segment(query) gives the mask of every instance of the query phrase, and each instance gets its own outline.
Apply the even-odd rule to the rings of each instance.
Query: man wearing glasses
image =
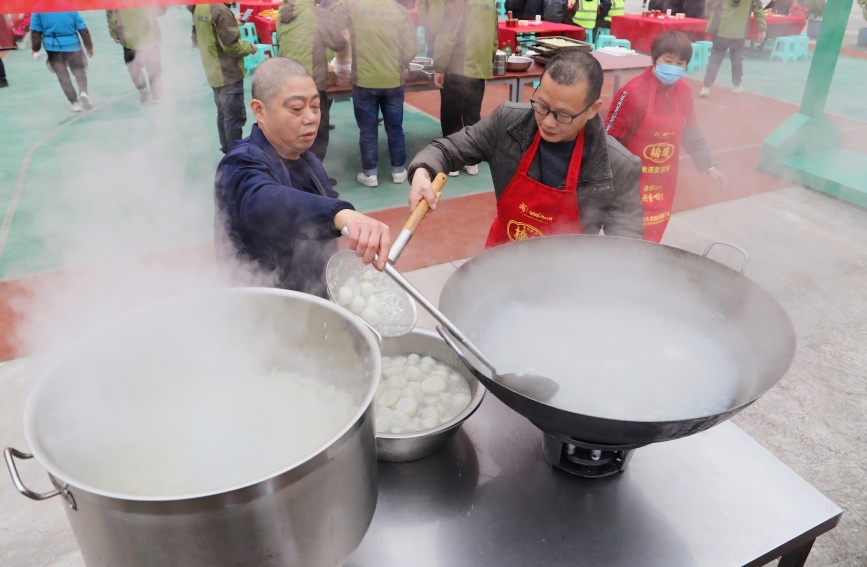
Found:
[[[410,204],[412,209],[423,197],[434,209],[436,204],[430,181],[437,172],[457,171],[465,165],[485,161],[489,163],[497,201],[497,214],[490,229],[486,244],[487,249],[514,240],[559,234],[598,234],[643,238],[642,205],[639,194],[641,161],[605,132],[602,120],[598,114],[603,77],[600,63],[588,53],[572,51],[556,55],[547,65],[529,104],[505,103],[479,122],[447,137],[435,140],[416,155],[409,168],[411,181]]]

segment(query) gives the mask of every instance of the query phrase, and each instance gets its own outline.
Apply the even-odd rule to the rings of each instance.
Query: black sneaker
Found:
[[[0,88],[4,88],[9,86],[8,80],[6,78],[2,78],[1,80],[0,78]]]

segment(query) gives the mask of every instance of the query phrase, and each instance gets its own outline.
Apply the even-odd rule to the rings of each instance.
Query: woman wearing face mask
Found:
[[[655,242],[660,241],[670,218],[678,174],[678,161],[681,145],[689,153],[695,166],[701,171],[706,171],[719,187],[725,186],[725,177],[715,167],[715,161],[696,119],[691,89],[681,80],[692,53],[690,38],[681,32],[668,31],[656,37],[651,48],[652,66],[622,87],[615,96],[606,121],[606,130],[642,161],[640,193],[644,209],[644,239]]]

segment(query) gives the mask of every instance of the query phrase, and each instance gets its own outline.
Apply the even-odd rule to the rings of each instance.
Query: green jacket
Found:
[[[129,49],[133,50],[159,44],[161,38],[160,29],[157,17],[165,14],[167,8],[139,8],[134,9],[107,10],[106,14],[110,36],[117,42]]]
[[[762,4],[759,0],[741,0],[736,4],[731,0],[709,0],[707,4],[707,12],[709,17],[706,31],[721,38],[730,39],[745,39],[749,29],[751,12],[755,15],[756,23],[761,31],[766,31],[767,27]]]
[[[604,19],[610,23],[613,16],[621,16],[625,14],[625,0],[611,0],[611,6],[607,15]]]
[[[323,91],[328,88],[328,72],[327,49],[339,51],[345,48],[347,43],[334,23],[334,19],[329,17],[326,10],[314,5],[314,0],[283,0],[279,12],[279,18],[277,23],[278,45],[278,55],[292,58],[304,65],[311,74],[318,90]]]
[[[577,0],[577,4],[573,18],[573,23],[586,29],[594,29],[596,26],[598,7],[598,0]]]
[[[410,62],[416,57],[418,50],[417,30],[413,25],[408,10],[393,0],[342,0],[333,6],[331,11],[336,19],[336,24],[340,29],[349,27],[352,52],[352,62],[351,83],[363,88],[380,89],[396,88],[402,85]]]
[[[436,38],[434,53],[434,66],[436,71],[454,74],[477,79],[488,79],[492,77],[492,68],[493,56],[497,49],[498,36],[497,29],[497,9],[493,0],[445,0],[442,24]]]
[[[243,81],[245,76],[243,57],[252,53],[253,48],[251,44],[240,39],[240,30],[234,15],[226,4],[198,4],[193,12],[193,16],[201,58],[209,85],[216,88]]]

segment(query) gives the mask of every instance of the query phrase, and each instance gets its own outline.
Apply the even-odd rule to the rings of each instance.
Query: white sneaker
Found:
[[[88,93],[82,92],[79,97],[79,101],[85,110],[92,110],[92,105],[89,98]]]
[[[72,103],[71,102],[70,109],[71,111],[76,112],[81,112],[82,108],[81,104],[77,101]]]
[[[369,187],[378,187],[378,179],[377,175],[373,175],[369,176],[362,172],[358,173],[356,177],[357,181],[362,184]]]
[[[709,97],[710,93],[710,87],[709,87],[704,86],[700,91],[699,96],[705,98]]]
[[[743,93],[743,87],[739,85],[737,85],[732,89],[732,93],[736,95]]]
[[[467,165],[463,168],[469,175],[473,176],[478,175],[479,171],[478,166],[477,164],[473,165]]]
[[[398,184],[404,183],[407,180],[408,174],[407,170],[404,167],[399,173],[392,172],[392,177],[393,183]]]
[[[448,175],[451,177],[455,177],[459,176],[459,171],[453,171],[448,173]]]

